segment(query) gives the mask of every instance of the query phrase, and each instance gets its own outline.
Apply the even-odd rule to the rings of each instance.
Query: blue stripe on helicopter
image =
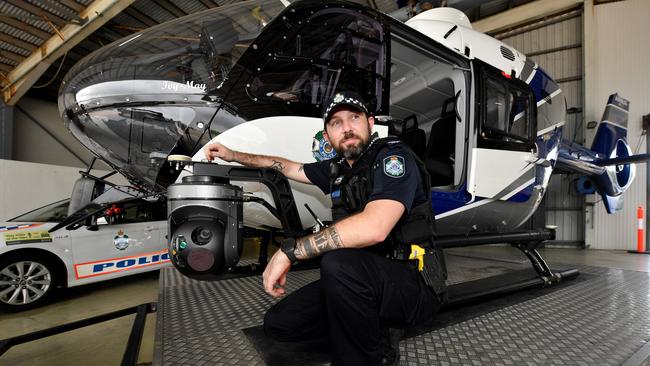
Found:
[[[538,68],[535,73],[532,80],[529,84],[534,94],[536,102],[539,102],[553,94],[553,93],[559,89],[559,85],[541,68]]]
[[[458,191],[449,192],[433,191],[431,192],[432,204],[432,208],[435,215],[442,214],[466,206],[472,197],[467,193],[465,184],[463,184]],[[522,189],[512,196],[508,198],[507,202],[525,202],[530,200],[535,182]],[[476,197],[472,204],[486,199],[484,197]]]

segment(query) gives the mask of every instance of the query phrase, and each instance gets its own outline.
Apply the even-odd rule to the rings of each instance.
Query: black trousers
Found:
[[[281,341],[300,341],[329,337],[333,365],[379,365],[381,358],[380,334],[386,331],[387,327],[402,328],[431,320],[441,305],[435,292],[425,285],[419,274],[407,263],[391,260],[366,250],[358,249],[340,249],[324,254],[321,263],[321,279],[305,286],[290,294],[268,310],[264,320],[264,329],[267,335]]]

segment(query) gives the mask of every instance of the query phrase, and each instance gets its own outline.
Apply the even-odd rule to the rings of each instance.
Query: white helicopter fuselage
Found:
[[[362,93],[377,118],[375,130],[382,136],[393,134],[402,138],[425,163],[432,178],[432,206],[441,232],[500,231],[514,230],[533,214],[542,199],[558,155],[566,112],[563,91],[538,65],[510,46],[472,29],[465,14],[452,8],[437,8],[421,13],[404,24],[374,10],[342,2],[297,2],[280,17],[262,25],[248,15],[256,8],[246,1],[239,6],[224,7],[149,29],[130,39],[124,46],[112,45],[84,59],[68,75],[60,99],[60,111],[70,130],[82,143],[139,186],[162,194],[179,176],[165,159],[170,154],[193,155],[193,160],[204,160],[202,146],[216,140],[233,149],[251,153],[278,156],[303,163],[317,161],[313,150],[322,147],[316,135],[323,129],[321,104],[337,91],[349,88]],[[331,220],[330,199],[314,186],[292,182],[292,190],[304,229],[317,223],[307,210],[306,203],[323,222]],[[245,203],[244,225],[258,228],[280,228],[278,220],[259,203]],[[269,191],[261,184],[241,183],[245,192],[272,201]],[[264,0],[265,11],[277,15],[285,11],[284,5]],[[187,52],[179,52],[179,43],[185,43]]]
[[[456,144],[455,155],[462,159],[456,162],[454,185],[432,188],[433,207],[440,231],[503,230],[515,229],[531,216],[540,203],[549,181],[552,170],[552,163],[556,160],[565,114],[558,114],[550,126],[534,133],[531,148],[526,151],[477,147],[478,135],[476,121],[475,98],[480,98],[476,75],[471,75],[471,85],[459,96],[457,136],[447,137],[465,142]],[[420,14],[405,23],[422,34],[469,60],[478,60],[504,72],[508,78],[526,76],[520,81],[530,84],[538,71],[537,65],[526,60],[525,56],[499,41],[472,29],[464,13],[448,8],[439,8]],[[233,127],[216,136],[211,142],[217,141],[233,149],[250,153],[277,156],[304,163],[316,161],[312,152],[314,137],[323,127],[321,118],[287,116],[251,120]],[[291,181],[294,195],[304,228],[315,226],[316,221],[305,207],[306,203],[322,221],[331,220],[331,200],[314,186]],[[244,224],[254,227],[280,227],[279,221],[262,206],[255,203],[246,203],[244,213]],[[270,191],[260,184],[238,182],[248,192],[272,202]],[[538,101],[534,108],[542,108],[541,116],[545,116],[544,110],[549,102],[563,99],[560,88],[556,88],[548,97]],[[388,135],[388,127],[376,124],[376,129],[382,137]],[[192,158],[199,161],[206,159],[202,150]],[[390,96],[395,105],[399,105],[399,96]],[[217,160],[221,164],[233,164]],[[515,121],[523,116],[514,116]]]

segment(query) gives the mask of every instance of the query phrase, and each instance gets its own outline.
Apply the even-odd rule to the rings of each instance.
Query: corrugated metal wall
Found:
[[[494,36],[525,54],[537,63],[559,83],[564,92],[569,110],[564,131],[564,137],[582,143],[583,139],[582,127],[583,119],[583,85],[582,81],[583,69],[582,45],[583,39],[582,11],[578,9],[564,13],[554,17]],[[576,175],[560,175],[556,174],[552,178],[543,203],[533,219],[535,225],[554,225],[558,227],[556,244],[579,246],[584,245],[584,197],[576,194],[573,187],[573,180],[578,179]],[[547,127],[539,125],[538,130]]]
[[[648,35],[650,35],[650,0],[628,0],[624,1],[595,5],[593,11],[587,8],[584,15],[593,14],[593,24],[589,41],[585,43],[585,51],[589,58],[584,62],[589,63],[585,88],[588,89],[585,113],[588,119],[600,120],[608,97],[612,93],[616,92],[630,101],[630,108],[628,124],[628,141],[634,153],[642,153],[646,151],[646,136],[642,135],[641,124],[642,116],[650,113],[650,75],[648,68],[650,57],[650,47],[648,47]],[[637,174],[635,180],[626,193],[624,210],[613,215],[608,215],[600,201],[595,204],[593,222],[593,241],[591,247],[601,249],[636,249],[636,231],[637,227],[636,212],[637,206],[645,206],[647,189],[646,174],[646,164],[637,164]]]

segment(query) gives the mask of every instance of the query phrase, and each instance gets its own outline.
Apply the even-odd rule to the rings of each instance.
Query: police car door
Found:
[[[139,201],[126,204],[118,209],[109,209],[98,218],[96,227],[83,227],[71,232],[71,236],[74,264],[75,279],[84,282],[91,282],[143,272],[157,268],[168,261],[164,239],[166,224],[164,209],[159,207],[162,203],[152,203],[144,201]]]
[[[498,200],[508,200],[519,193],[529,192],[534,182],[537,157],[534,136],[536,129],[536,112],[533,94],[527,84],[515,78],[511,78],[488,66],[478,67],[477,88],[477,96],[478,130],[476,146],[472,151],[468,169],[467,191],[475,198],[486,198]]]

